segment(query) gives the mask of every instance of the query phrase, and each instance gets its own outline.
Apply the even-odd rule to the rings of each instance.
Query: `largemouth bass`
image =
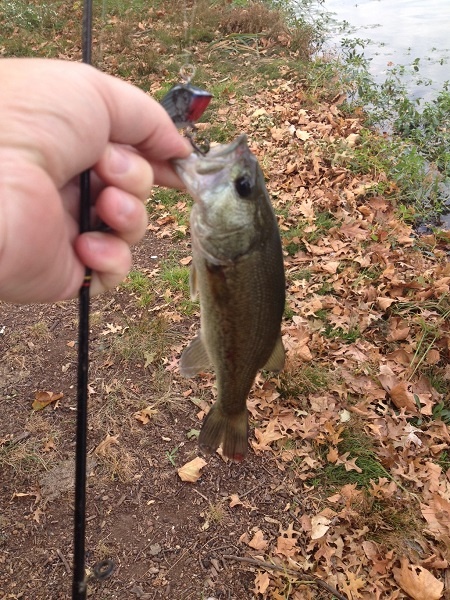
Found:
[[[194,153],[187,158],[174,161],[176,170],[194,201],[190,219],[192,243],[191,295],[200,299],[200,331],[183,353],[179,364],[182,376],[191,377],[208,368],[214,368],[217,381],[217,400],[204,420],[199,439],[200,449],[213,453],[222,443],[223,455],[237,461],[245,459],[248,447],[248,419],[246,401],[258,370],[262,369],[278,371],[284,367],[285,354],[281,339],[280,327],[285,301],[285,282],[281,241],[276,219],[258,162],[249,149],[245,136],[241,136],[231,143],[214,147],[205,155]]]

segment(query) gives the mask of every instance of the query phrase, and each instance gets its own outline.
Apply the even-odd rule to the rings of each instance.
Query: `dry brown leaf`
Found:
[[[247,509],[256,510],[255,506],[251,505],[251,503],[245,500],[241,501],[238,495],[239,494],[232,494],[230,497],[230,503],[229,505],[231,508],[237,506],[242,506]]]
[[[432,365],[437,364],[440,360],[440,355],[439,351],[435,349],[431,349],[427,354],[426,359],[426,363],[430,365]]]
[[[32,404],[33,410],[37,411],[41,410],[51,403],[55,402],[63,397],[63,393],[55,393],[48,391],[35,391],[35,399]]]
[[[266,570],[262,572],[258,572],[255,578],[254,593],[263,595],[266,591],[269,586],[270,582],[269,574]]]
[[[252,441],[252,445],[255,450],[258,451],[270,450],[270,443],[284,437],[280,432],[275,430],[275,421],[270,421],[268,425],[265,430],[255,428],[255,436],[258,442]]]
[[[403,320],[399,319],[392,319],[390,323],[390,331],[386,338],[388,342],[405,340],[408,336],[410,332],[410,328]]]
[[[50,452],[51,450],[55,450],[56,448],[53,437],[52,439],[51,437],[45,444],[42,450],[44,451],[42,452]]]
[[[94,453],[99,456],[106,456],[110,448],[114,445],[118,444],[118,440],[119,434],[111,435],[107,434],[107,435],[99,444],[95,449]]]
[[[384,297],[377,297],[377,303],[379,307],[383,310],[385,310],[391,306],[391,305],[397,301],[396,299]]]
[[[253,537],[248,543],[248,545],[256,550],[265,550],[268,546],[269,542],[268,541],[264,539],[264,535],[262,531],[258,528]]]
[[[350,571],[346,571],[346,576],[349,582],[342,582],[342,589],[347,595],[350,600],[356,600],[362,597],[358,590],[365,587],[366,582],[361,578],[357,577],[357,575]]]
[[[158,410],[153,408],[152,406],[148,406],[148,407],[134,413],[134,418],[140,421],[145,425],[146,424],[150,421],[152,417],[158,413]]]
[[[361,228],[358,223],[345,223],[340,227],[339,231],[341,234],[350,239],[360,241],[368,238],[368,234],[367,230]]]
[[[405,381],[401,381],[391,389],[390,394],[392,401],[397,408],[405,408],[409,412],[418,413],[417,405],[414,398],[414,394],[411,392],[412,387],[410,383]]]
[[[330,274],[335,274],[340,264],[340,261],[326,261],[328,262],[324,262],[321,266],[322,270]]]
[[[308,198],[306,199],[300,203],[298,208],[301,213],[304,217],[310,221],[314,221],[314,204],[312,198]]]
[[[401,557],[401,567],[393,569],[394,578],[403,590],[414,600],[441,600],[444,584],[434,577],[430,571],[420,566],[410,564],[406,557]]]
[[[305,141],[309,139],[311,135],[311,134],[305,131],[298,129],[297,129],[295,133],[296,137],[302,141]]]
[[[202,457],[197,457],[190,461],[178,469],[177,472],[181,480],[189,482],[194,483],[199,479],[201,475],[200,471],[207,463]]]
[[[311,530],[311,539],[315,540],[319,539],[325,535],[329,529],[332,521],[325,516],[320,514],[312,517],[311,522],[312,529]]]
[[[450,538],[450,502],[444,498],[438,493],[434,493],[429,503],[429,505],[421,504],[421,511],[428,524],[430,531],[437,536],[440,537]]]
[[[274,554],[276,554],[288,557],[294,556],[297,553],[298,549],[296,546],[296,539],[294,538],[279,536],[277,539],[277,547]]]
[[[338,459],[338,451],[336,447],[330,447],[327,457],[328,462],[335,463]]]

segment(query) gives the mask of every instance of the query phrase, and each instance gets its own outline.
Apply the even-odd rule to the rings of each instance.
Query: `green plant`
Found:
[[[128,275],[126,280],[121,284],[123,288],[137,297],[137,302],[139,306],[147,306],[154,301],[153,285],[151,280],[147,274],[133,270]]]
[[[379,461],[376,455],[372,440],[357,426],[353,425],[343,429],[340,435],[341,441],[336,445],[340,456],[347,455],[348,460],[355,459],[356,469],[347,470],[343,464],[327,463],[323,469],[319,479],[322,483],[332,488],[340,488],[346,484],[353,483],[362,488],[369,488],[372,481],[377,480],[382,477],[386,477],[391,478],[389,474]],[[328,453],[328,447],[324,446],[320,448],[320,454],[325,458]]]
[[[175,467],[176,466],[176,462],[175,461],[177,453],[180,447],[176,446],[170,451],[166,451],[166,456],[170,464]]]

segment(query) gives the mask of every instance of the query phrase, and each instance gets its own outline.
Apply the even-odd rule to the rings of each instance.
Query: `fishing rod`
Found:
[[[77,413],[76,436],[75,475],[74,537],[74,543],[72,595],[72,600],[85,600],[87,593],[87,585],[85,563],[86,489],[87,435],[88,368],[89,364],[89,332],[90,288],[92,273],[90,268],[86,268],[83,282],[79,292],[78,360],[77,381]],[[80,174],[80,234],[90,230],[91,193],[90,169]],[[82,32],[82,62],[91,65],[92,61],[92,21],[93,9],[92,0],[84,0],[83,7]],[[97,579],[106,579],[113,572],[114,564],[109,560],[102,560],[93,567],[93,576]]]
[[[73,600],[82,600],[86,598],[87,588],[85,578],[85,539],[86,505],[87,418],[88,380],[89,346],[89,319],[91,270],[86,268],[83,282],[79,292],[78,360],[77,383],[77,414],[76,437],[75,476],[74,538],[73,576],[72,595]],[[90,204],[91,198],[90,171],[87,170],[80,174],[80,233],[90,230]],[[83,7],[82,34],[82,61],[87,64],[91,64],[92,58],[92,0],[84,0]]]
[[[86,515],[87,413],[88,393],[90,288],[92,273],[90,268],[86,268],[84,278],[79,293],[78,359],[77,378],[77,407],[75,469],[75,496],[74,515],[72,600],[85,600],[87,595],[87,583],[85,561]],[[194,143],[195,122],[204,112],[212,97],[209,92],[192,86],[190,82],[195,72],[191,65],[186,65],[180,69],[182,83],[173,87],[162,100],[162,104],[177,127],[187,129],[187,135],[196,151],[204,154],[209,148],[208,143],[202,149]],[[82,30],[82,63],[92,65],[93,0],[84,0],[83,5]],[[91,197],[91,186],[90,169],[80,174],[80,234],[90,230]],[[104,580],[110,576],[114,568],[114,563],[108,559],[97,562],[93,569],[93,577],[98,580]]]

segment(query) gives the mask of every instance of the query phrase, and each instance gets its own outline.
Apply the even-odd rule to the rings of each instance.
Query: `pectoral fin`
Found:
[[[269,371],[273,371],[277,372],[282,370],[284,366],[285,360],[285,351],[280,334],[277,340],[274,348],[270,357],[262,369]]]
[[[192,377],[202,371],[209,369],[212,365],[202,341],[200,331],[195,338],[194,338],[183,352],[180,361],[180,372],[183,377]]]

